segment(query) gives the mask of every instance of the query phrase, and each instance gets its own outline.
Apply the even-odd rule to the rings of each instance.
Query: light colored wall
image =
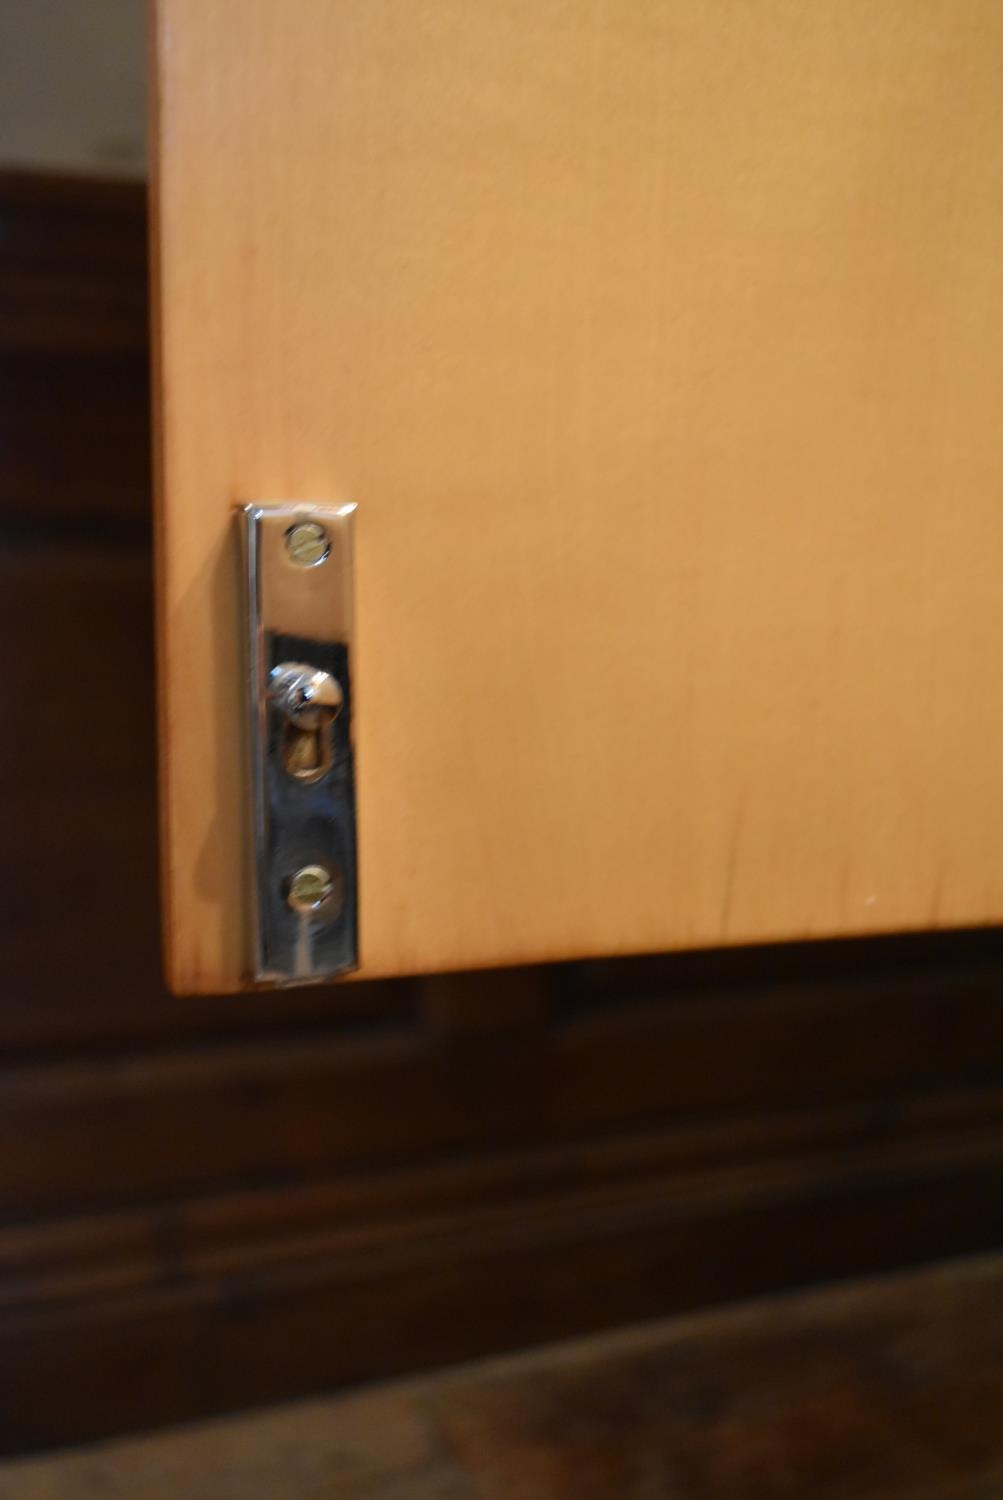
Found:
[[[145,0],[0,0],[0,167],[16,166],[137,177],[145,172]]]

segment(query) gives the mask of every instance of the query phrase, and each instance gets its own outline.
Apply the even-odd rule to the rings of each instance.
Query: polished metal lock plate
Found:
[[[357,962],[356,841],[351,676],[353,604],[353,505],[334,508],[293,504],[248,505],[237,514],[242,533],[247,609],[251,822],[251,966],[254,979],[281,984],[319,981],[353,968]]]

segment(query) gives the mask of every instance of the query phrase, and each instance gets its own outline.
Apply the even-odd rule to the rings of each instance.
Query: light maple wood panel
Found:
[[[244,968],[237,575],[230,516],[235,503],[274,498],[358,502],[356,678],[362,973],[378,974],[800,936],[989,922],[1003,915],[1003,695],[996,660],[1003,629],[1003,8],[994,0],[475,0],[158,0],[157,15],[162,747],[169,967],[179,991],[235,987]]]

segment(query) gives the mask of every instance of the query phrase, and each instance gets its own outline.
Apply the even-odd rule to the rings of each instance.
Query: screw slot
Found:
[[[313,521],[296,523],[286,531],[286,547],[287,553],[293,563],[304,568],[317,566],[324,562],[330,554],[330,540],[324,527],[318,523]]]
[[[285,883],[285,898],[290,908],[299,915],[332,917],[341,908],[343,897],[343,879],[340,871],[333,872],[321,865],[307,865],[296,871]]]

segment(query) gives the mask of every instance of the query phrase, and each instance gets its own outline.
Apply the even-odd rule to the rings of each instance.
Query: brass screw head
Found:
[[[315,567],[325,561],[330,552],[330,542],[325,528],[317,522],[309,521],[293,524],[286,533],[286,547],[288,556],[298,567]]]
[[[303,915],[316,915],[333,901],[340,891],[340,878],[321,865],[307,865],[295,872],[288,880],[286,892],[287,903],[294,912]]]

